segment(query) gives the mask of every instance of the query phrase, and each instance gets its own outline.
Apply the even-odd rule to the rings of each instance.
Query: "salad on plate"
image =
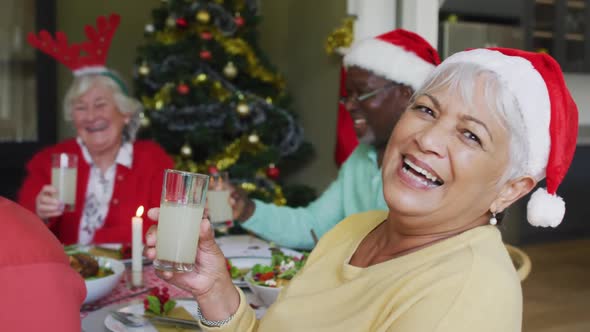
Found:
[[[250,282],[256,285],[268,287],[277,288],[286,286],[305,264],[309,255],[307,252],[303,252],[301,256],[288,255],[278,248],[271,248],[272,252],[271,261],[270,265],[257,264],[252,267],[250,275]]]

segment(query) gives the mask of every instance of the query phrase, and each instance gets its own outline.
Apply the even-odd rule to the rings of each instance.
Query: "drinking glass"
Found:
[[[157,233],[156,258],[153,263],[156,269],[178,272],[187,272],[193,270],[196,256],[201,222],[206,200],[209,177],[206,175],[175,170],[165,169]]]
[[[227,172],[220,172],[212,175],[209,182],[209,190],[207,194],[209,218],[212,223],[225,223],[233,220],[233,213],[229,201],[230,196],[229,177]]]
[[[57,198],[64,204],[64,210],[69,212],[74,211],[76,200],[77,166],[78,160],[77,155],[65,153],[52,154],[51,185],[57,190],[58,194]]]

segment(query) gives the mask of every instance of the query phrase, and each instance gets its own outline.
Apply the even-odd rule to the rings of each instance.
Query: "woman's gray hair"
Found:
[[[497,74],[474,63],[446,63],[442,62],[431,74],[422,86],[414,95],[413,100],[418,96],[443,90],[458,95],[469,108],[474,109],[474,102],[475,88],[478,83],[482,84],[484,101],[486,105],[500,120],[510,135],[509,158],[509,164],[503,176],[498,183],[501,184],[508,180],[527,175],[527,157],[529,153],[529,145],[526,137],[526,126],[519,109],[520,107],[515,97],[502,82]]]
[[[124,128],[122,133],[124,142],[132,142],[136,139],[137,132],[140,126],[140,114],[144,108],[138,100],[129,96],[123,91],[121,86],[112,77],[98,73],[86,74],[75,77],[66,94],[64,100],[64,116],[67,121],[71,120],[72,107],[74,102],[96,84],[109,88],[113,91],[113,97],[118,110],[123,114],[130,114],[129,121]],[[108,75],[113,75],[118,78],[121,83],[124,84],[119,75],[111,71]]]

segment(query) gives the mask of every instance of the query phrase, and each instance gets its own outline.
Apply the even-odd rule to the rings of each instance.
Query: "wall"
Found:
[[[303,182],[322,190],[336,177],[337,171],[334,162],[335,127],[336,121],[340,59],[336,56],[328,57],[324,50],[324,40],[332,30],[341,24],[341,20],[346,14],[345,1],[337,0],[324,0],[320,1],[308,0],[261,0],[263,22],[260,30],[262,47],[269,53],[269,57],[286,77],[289,90],[294,100],[294,110],[299,116],[308,140],[313,143],[316,150],[316,157],[307,167],[290,178],[291,182]]]
[[[144,26],[149,22],[151,9],[159,4],[161,0],[113,0],[91,1],[67,0],[57,0],[57,29],[65,32],[71,42],[79,42],[85,39],[84,30],[84,24],[94,24],[97,15],[108,15],[114,12],[120,14],[122,18],[119,28],[112,42],[107,65],[116,70],[129,82],[131,81],[132,67],[135,56],[135,49],[143,40]],[[72,74],[64,66],[58,65],[58,110],[58,139],[69,137],[74,134],[70,124],[63,120],[63,115],[61,111],[62,99],[72,79]]]

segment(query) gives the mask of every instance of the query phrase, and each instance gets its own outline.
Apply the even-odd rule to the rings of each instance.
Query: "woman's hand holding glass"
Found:
[[[230,275],[227,270],[225,258],[222,252],[215,242],[213,230],[208,219],[203,217],[201,225],[194,271],[180,273],[156,270],[156,274],[167,282],[191,293],[198,303],[202,314],[206,319],[215,321],[227,319],[237,311],[240,301],[239,293],[234,286]],[[146,244],[143,255],[152,260],[156,258],[157,227],[153,226],[146,234]],[[153,208],[148,211],[148,218],[157,221],[159,216],[159,208]]]
[[[36,205],[36,214],[42,219],[44,219],[61,216],[64,210],[64,206],[62,202],[57,198],[57,189],[50,185],[44,185],[41,190],[37,196],[35,201]]]

